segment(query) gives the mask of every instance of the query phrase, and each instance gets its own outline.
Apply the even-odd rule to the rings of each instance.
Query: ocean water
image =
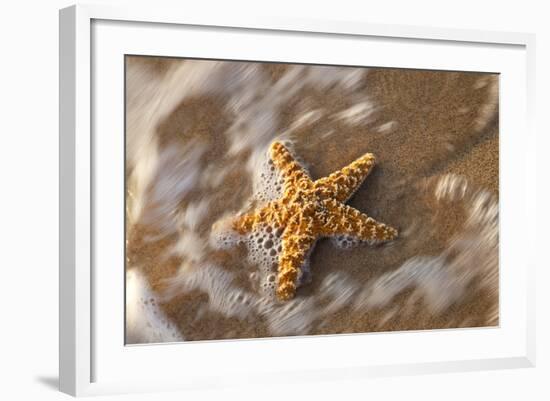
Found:
[[[126,222],[127,238],[126,261],[126,343],[150,343],[182,341],[490,326],[498,325],[498,76],[493,74],[173,59],[135,56],[126,58]],[[312,247],[295,299],[282,303],[275,298],[281,235],[266,225],[247,235],[237,235],[227,222],[238,213],[281,196],[281,177],[269,162],[268,149],[273,140],[284,141],[314,179],[329,175],[367,152],[376,154],[377,166],[347,204],[401,231],[397,239],[384,245],[372,245],[349,238],[322,238]]]

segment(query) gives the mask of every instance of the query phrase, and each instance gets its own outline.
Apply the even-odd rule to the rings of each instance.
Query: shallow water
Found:
[[[127,57],[127,93],[126,171],[127,177],[127,343],[133,343],[483,326],[498,325],[498,76],[491,74],[207,61],[141,57]],[[288,141],[294,153],[314,179],[328,175],[367,152],[376,154],[377,167],[347,203],[400,231],[399,239],[377,247],[344,238],[318,240],[308,260],[310,273],[292,301],[279,303],[273,295],[279,238],[267,229],[253,237],[237,237],[223,224],[229,216],[279,196],[277,172],[270,169],[266,151],[274,139]]]

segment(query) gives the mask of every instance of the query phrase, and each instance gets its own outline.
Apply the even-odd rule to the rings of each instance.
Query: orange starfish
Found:
[[[397,230],[378,222],[356,209],[344,204],[361,184],[374,167],[375,161],[374,155],[367,153],[347,166],[323,178],[313,181],[306,171],[299,165],[286,147],[281,142],[274,142],[270,147],[271,160],[280,172],[284,180],[284,188],[282,197],[268,203],[260,209],[237,217],[232,224],[234,229],[242,234],[248,233],[261,224],[267,224],[282,230],[282,250],[279,256],[277,293],[277,297],[283,301],[294,297],[300,271],[309,253],[318,238],[345,235],[368,241],[386,241],[394,239],[397,235]]]

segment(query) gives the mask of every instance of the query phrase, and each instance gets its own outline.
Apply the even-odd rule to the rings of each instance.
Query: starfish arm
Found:
[[[232,221],[232,228],[241,234],[245,234],[250,232],[260,225],[265,224],[280,227],[283,223],[285,216],[285,210],[283,210],[280,200],[268,202],[265,206],[258,210],[250,213],[246,213],[238,216]]]
[[[281,173],[283,178],[287,184],[290,182],[297,182],[300,180],[306,180],[310,181],[309,175],[294,158],[289,150],[280,142],[273,142],[270,148],[270,153],[271,159],[274,165]]]
[[[354,237],[361,240],[382,242],[392,240],[397,237],[398,231],[394,228],[381,223],[352,207],[333,200],[327,200],[323,202],[329,216],[323,220],[322,231],[324,236],[346,235]]]
[[[367,153],[340,170],[333,173],[328,176],[315,181],[315,188],[322,197],[329,198],[333,198],[341,202],[343,202],[350,198],[357,189],[372,170],[375,164],[375,158],[373,154]]]
[[[277,296],[279,300],[284,301],[293,298],[296,292],[297,282],[301,269],[305,262],[317,237],[313,235],[312,224],[312,219],[303,217],[293,219],[283,233],[282,242],[282,250],[279,259],[278,275]]]

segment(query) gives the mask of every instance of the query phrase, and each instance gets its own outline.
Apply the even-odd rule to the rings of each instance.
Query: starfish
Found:
[[[288,149],[281,142],[274,142],[270,147],[271,160],[282,176],[284,184],[282,196],[249,213],[237,216],[232,223],[232,227],[241,234],[249,233],[259,225],[268,224],[282,230],[282,249],[279,256],[277,288],[276,292],[278,300],[285,301],[294,297],[300,272],[315,243],[319,238],[334,236],[350,236],[360,240],[382,242],[397,238],[397,230],[377,221],[345,203],[353,194],[372,170],[375,163],[375,156],[370,153],[365,154],[347,166],[325,177],[313,181],[307,172],[294,158]]]

